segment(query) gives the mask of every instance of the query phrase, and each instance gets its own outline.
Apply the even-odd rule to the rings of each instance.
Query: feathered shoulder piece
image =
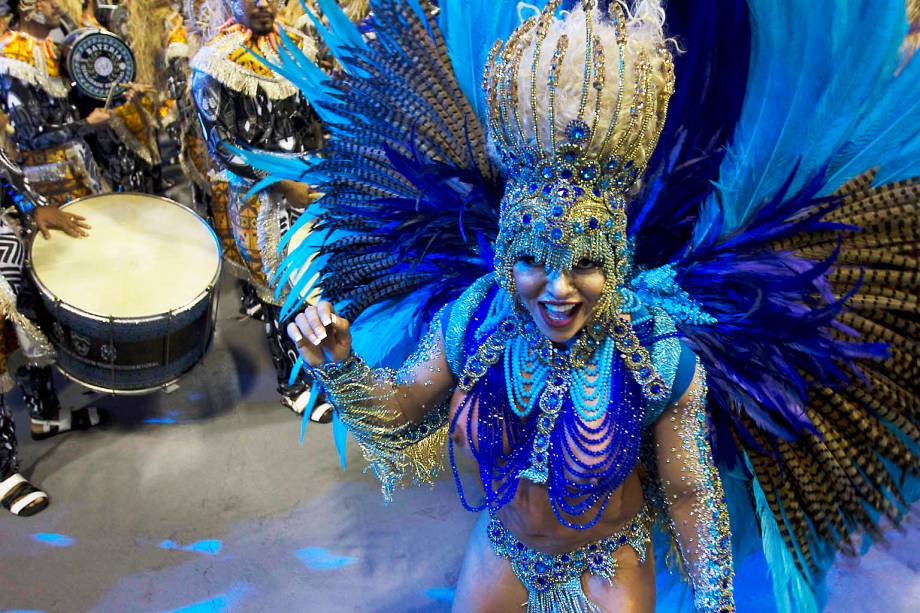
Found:
[[[58,48],[50,39],[40,40],[22,32],[9,31],[0,38],[0,73],[6,74],[44,90],[52,97],[66,97],[69,90],[61,76]]]
[[[301,53],[309,57],[315,57],[316,49],[310,38],[287,28],[283,23],[276,22],[274,31],[264,36],[255,36],[252,31],[235,22],[228,22],[217,33],[201,47],[191,61],[191,67],[212,77],[230,89],[253,97],[260,89],[271,99],[285,99],[297,94],[299,89],[288,80],[271,69],[267,63],[280,63],[284,47],[282,36]]]

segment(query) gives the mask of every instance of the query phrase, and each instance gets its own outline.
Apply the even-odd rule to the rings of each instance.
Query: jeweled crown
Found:
[[[606,262],[615,244],[625,245],[625,203],[627,194],[644,172],[662,130],[674,84],[673,64],[662,34],[658,2],[639,1],[631,14],[616,0],[603,12],[589,0],[560,19],[554,16],[561,2],[552,0],[541,13],[522,23],[503,45],[500,40],[491,51],[482,80],[487,102],[490,134],[508,181],[502,204],[497,268],[508,267],[522,249],[554,268],[570,269],[573,258],[589,257]],[[625,265],[622,261],[615,272],[620,279]]]

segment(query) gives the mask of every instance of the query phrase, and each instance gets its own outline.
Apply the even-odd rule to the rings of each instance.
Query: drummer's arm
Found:
[[[195,71],[192,78],[192,94],[202,128],[210,154],[222,168],[245,180],[256,181],[265,176],[264,172],[258,171],[246,163],[244,159],[228,148],[226,144],[245,147],[245,143],[241,143],[236,134],[236,118],[232,93],[225,86],[206,74]]]

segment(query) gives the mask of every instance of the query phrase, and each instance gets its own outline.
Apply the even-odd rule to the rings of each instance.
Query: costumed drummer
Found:
[[[669,536],[690,586],[696,611],[734,611],[734,554],[755,549],[768,564],[779,608],[818,612],[823,574],[839,552],[858,556],[860,538],[878,538],[908,515],[920,473],[917,255],[920,251],[920,127],[913,113],[920,80],[918,56],[903,65],[899,48],[908,29],[903,3],[872,5],[810,0],[692,3],[692,20],[672,20],[690,51],[674,63],[661,1],[547,3],[543,11],[493,0],[440,0],[438,22],[422,13],[417,2],[371,1],[371,35],[365,37],[339,13],[325,41],[343,69],[320,81],[304,56],[281,60],[330,129],[323,159],[304,157],[298,165],[253,152],[246,160],[276,177],[315,180],[322,197],[314,231],[324,238],[319,284],[326,300],[296,316],[288,331],[388,497],[406,480],[429,484],[448,461],[463,507],[483,514],[470,539],[452,607],[458,612],[514,611],[525,601],[530,612],[651,611],[676,572],[663,576]],[[386,369],[382,346],[414,341],[418,324],[428,324],[416,351],[398,370]],[[840,50],[851,45],[863,71],[839,62]],[[302,260],[296,249],[282,266],[285,283]]]
[[[31,189],[27,176],[0,151],[0,174],[16,191],[15,197],[21,205],[0,211],[0,505],[15,515],[31,516],[45,508],[49,500],[46,493],[33,485],[19,473],[15,427],[10,409],[3,396],[12,389],[13,383],[7,371],[7,359],[17,348],[21,348],[27,363],[16,372],[16,379],[30,413],[32,439],[42,439],[71,430],[89,428],[102,422],[107,415],[91,406],[75,410],[61,407],[51,378],[51,366],[56,358],[53,347],[34,322],[34,296],[24,292],[26,243],[23,237],[24,225],[34,224],[41,236],[35,240],[51,240],[51,230],[60,230],[74,237],[86,236],[89,227],[81,216],[67,213],[48,203]]]
[[[111,116],[105,127],[94,132],[87,140],[112,191],[133,191],[145,193],[158,193],[161,187],[160,168],[160,155],[157,139],[159,124],[156,92],[151,73],[137,74],[133,83],[127,84],[123,94],[118,94],[110,101],[104,101],[81,95],[76,97],[78,106],[83,114],[91,113],[94,109],[110,104]],[[95,4],[92,0],[58,0],[61,4],[65,15],[75,16],[68,25],[68,30],[79,28],[92,28],[106,30],[96,17]],[[136,57],[137,65],[144,65],[148,58]],[[127,40],[128,44],[137,56],[133,41]]]
[[[282,155],[294,155],[320,150],[323,137],[316,115],[293,84],[264,66],[254,55],[276,62],[283,49],[282,32],[313,57],[316,49],[310,38],[289,29],[277,19],[275,0],[234,0],[227,5],[231,18],[200,49],[191,61],[193,94],[203,132],[216,169],[212,189],[213,220],[229,267],[255,290],[261,309],[283,404],[298,413],[303,413],[309,398],[309,388],[301,381],[290,384],[288,378],[297,355],[296,349],[287,338],[279,321],[280,303],[269,283],[280,261],[278,250],[282,233],[290,226],[292,216],[314,199],[309,185],[285,180],[250,195],[249,190],[265,175],[247,164],[227,145],[273,152]],[[328,405],[319,404],[310,418],[321,421],[328,412]]]
[[[60,25],[61,6],[54,0],[20,1],[11,2],[12,26],[0,41],[0,104],[8,115],[20,163],[35,190],[55,206],[73,199],[107,190],[108,186],[86,138],[103,128],[112,116],[110,111],[96,108],[83,119],[77,106],[73,91],[62,72],[60,49],[48,36]]]

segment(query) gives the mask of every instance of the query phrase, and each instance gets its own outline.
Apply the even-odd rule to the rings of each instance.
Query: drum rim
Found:
[[[204,358],[204,354],[201,359],[190,367],[190,368],[179,375],[163,383],[148,387],[132,389],[119,389],[97,385],[86,381],[66,371],[63,367],[56,363],[54,365],[56,370],[62,374],[65,378],[86,388],[99,393],[107,394],[113,396],[140,396],[149,394],[164,390],[176,384],[193,370]]]
[[[198,294],[189,302],[169,311],[140,317],[123,317],[105,316],[88,312],[60,300],[40,279],[32,264],[33,249],[38,233],[34,233],[29,240],[27,252],[27,271],[40,293],[54,301],[57,308],[63,309],[87,319],[104,323],[118,323],[141,324],[159,321],[194,308],[209,296],[216,294],[222,269],[223,256],[219,238],[209,223],[188,206],[166,197],[133,191],[93,194],[75,199],[60,206],[62,210],[72,205],[97,198],[123,195],[144,197],[163,201],[186,210],[205,226],[214,242],[217,249],[217,268],[207,287]]]

